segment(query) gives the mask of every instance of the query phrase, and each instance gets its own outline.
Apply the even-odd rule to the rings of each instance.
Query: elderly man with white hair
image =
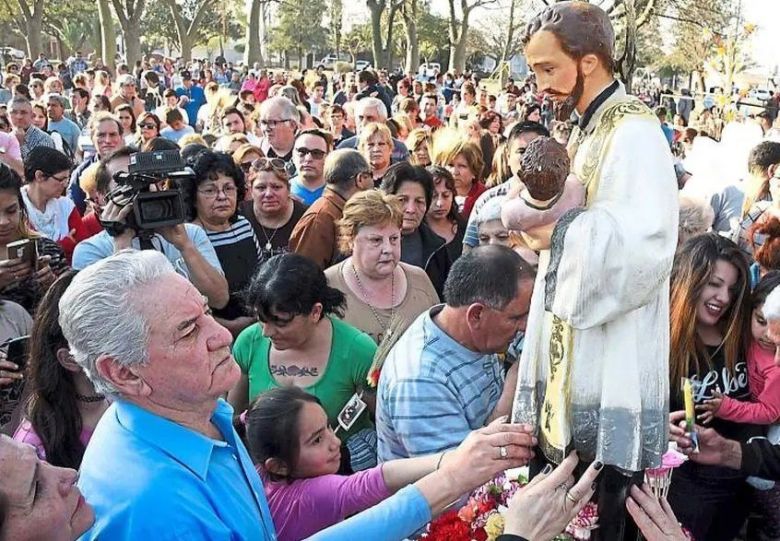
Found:
[[[671,437],[682,451],[694,462],[707,465],[718,465],[738,470],[745,475],[780,481],[780,424],[770,427],[767,439],[753,439],[748,443],[726,439],[711,428],[696,426],[698,438],[698,451],[694,453],[691,440],[685,430],[685,413],[681,411],[671,415],[670,421]],[[780,285],[767,296],[761,310],[768,323],[767,338],[776,347],[774,359],[775,365],[780,366]]]
[[[260,147],[267,158],[281,158],[288,167],[288,174],[294,176],[294,166],[292,162],[293,149],[300,120],[300,114],[294,104],[287,97],[276,96],[266,99],[260,106],[259,119],[259,126],[262,132]]]
[[[249,457],[232,426],[233,409],[221,398],[237,381],[241,373],[230,352],[231,333],[214,320],[203,295],[189,281],[177,274],[163,254],[152,250],[138,251],[124,250],[81,271],[61,299],[59,320],[76,362],[85,370],[99,393],[111,396],[113,403],[98,426],[83,459],[79,487],[96,512],[97,520],[84,539],[273,539],[274,528],[260,482]],[[251,536],[231,537],[231,532],[257,532]]]
[[[73,356],[91,380],[97,392],[110,396],[113,402],[97,426],[82,461],[78,487],[95,514],[95,523],[80,539],[85,540],[275,540],[277,536],[260,478],[232,424],[233,409],[221,398],[237,381],[241,373],[230,352],[231,334],[214,320],[202,295],[158,252],[124,250],[79,272],[59,302],[60,324]],[[380,532],[367,538],[385,540],[405,538],[423,526],[454,500],[492,478],[499,471],[526,463],[536,442],[527,426],[498,422],[471,433],[457,449],[407,462],[410,484],[380,504],[311,537],[320,541],[363,538],[368,530]],[[591,467],[576,486],[570,476],[578,460],[573,456],[538,487],[536,496],[562,508],[569,500],[575,504],[552,516],[534,516],[519,509],[532,503],[519,500],[509,506],[515,509],[506,531],[531,538],[534,531],[559,531],[594,492],[589,486],[599,471]],[[0,498],[8,482],[0,475]],[[556,490],[565,482],[569,492]]]
[[[371,123],[376,122],[384,124],[387,120],[387,109],[384,103],[380,99],[372,97],[367,97],[356,102],[355,109],[355,122],[357,135],[344,140],[336,147],[339,149],[357,149],[358,145],[358,140],[362,127]],[[409,153],[404,143],[393,137],[393,149],[391,157],[392,163],[409,160]]]

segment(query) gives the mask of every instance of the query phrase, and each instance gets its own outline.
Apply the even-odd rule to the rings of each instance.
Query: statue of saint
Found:
[[[542,250],[519,370],[512,420],[537,426],[541,452],[549,462],[558,463],[574,448],[583,461],[601,461],[607,466],[600,477],[598,538],[611,541],[623,539],[626,533],[624,501],[629,487],[643,469],[658,466],[667,446],[669,387],[669,278],[677,239],[678,197],[672,155],[657,118],[638,98],[627,95],[623,84],[614,78],[614,31],[607,15],[601,8],[587,2],[569,1],[547,7],[530,21],[524,37],[526,61],[535,74],[539,90],[553,99],[558,120],[569,120],[576,111],[577,123],[567,146],[573,175],[584,187],[585,199],[561,210],[553,226],[523,232],[533,246]],[[505,199],[502,215],[508,229],[521,230],[528,217],[528,196]],[[560,193],[560,183],[556,187],[542,198]]]

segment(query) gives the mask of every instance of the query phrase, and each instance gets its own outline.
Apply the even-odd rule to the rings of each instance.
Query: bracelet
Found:
[[[436,466],[435,471],[438,471],[440,468],[443,458],[447,451],[443,451],[440,455]]]

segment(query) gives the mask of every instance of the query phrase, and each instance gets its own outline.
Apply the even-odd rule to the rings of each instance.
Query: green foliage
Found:
[[[280,52],[296,51],[304,54],[316,49],[321,51],[327,48],[328,40],[327,30],[323,26],[323,16],[327,8],[325,0],[310,0],[302,2],[284,2],[279,5],[277,16],[277,25],[272,29],[271,34],[270,49]]]

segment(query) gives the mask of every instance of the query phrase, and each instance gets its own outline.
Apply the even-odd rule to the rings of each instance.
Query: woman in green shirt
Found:
[[[332,427],[339,427],[339,414],[355,394],[360,394],[367,385],[367,377],[377,346],[368,335],[336,318],[342,316],[345,305],[344,293],[328,286],[323,271],[312,261],[298,254],[289,253],[272,257],[263,264],[253,278],[246,292],[245,301],[249,310],[259,321],[241,332],[233,345],[233,354],[242,371],[242,378],[228,397],[237,412],[243,411],[256,396],[275,387],[290,386],[300,387],[321,400]],[[365,443],[370,447],[375,440],[374,428],[369,416],[369,409],[373,414],[373,401],[365,401],[370,405],[346,428],[339,428],[337,435],[348,444],[353,468],[375,464],[375,456],[369,458]]]

